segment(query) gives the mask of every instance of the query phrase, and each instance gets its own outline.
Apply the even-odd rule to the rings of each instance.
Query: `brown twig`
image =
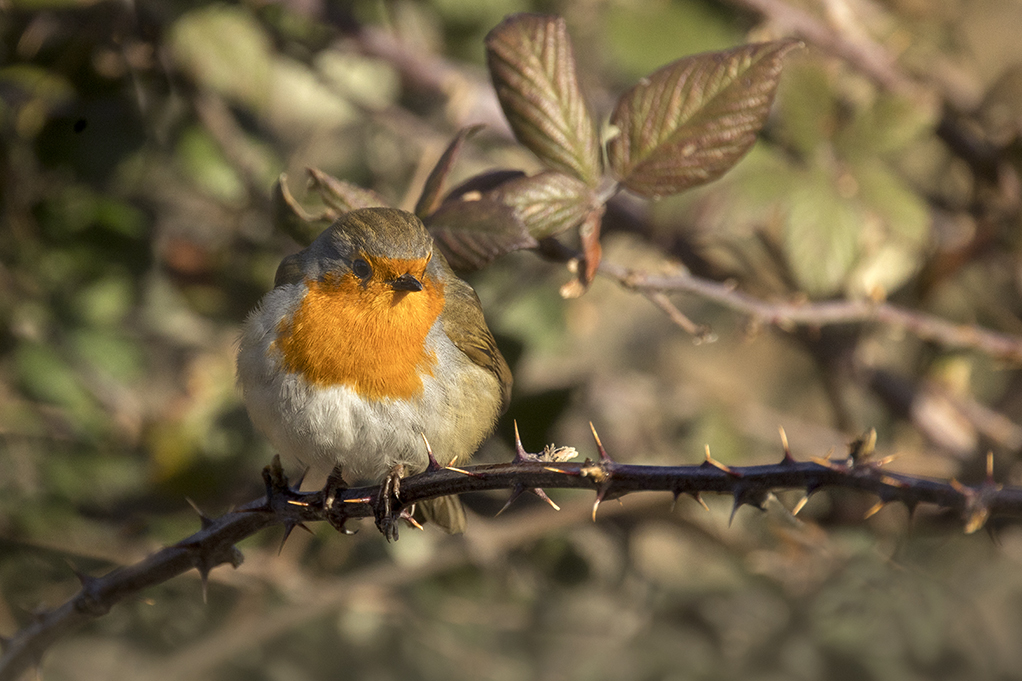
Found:
[[[752,10],[767,17],[781,29],[789,32],[847,61],[883,87],[893,92],[907,92],[918,86],[896,66],[895,61],[882,46],[864,36],[857,36],[857,40],[851,40],[808,13],[781,0],[727,0],[732,4]]]
[[[768,302],[738,290],[731,285],[689,275],[659,276],[638,272],[604,261],[600,267],[600,272],[639,292],[681,292],[693,294],[735,311],[747,314],[759,322],[784,328],[800,326],[819,327],[831,325],[875,322],[901,329],[922,339],[953,348],[973,349],[998,359],[1016,363],[1022,362],[1022,338],[981,328],[974,325],[956,324],[935,316],[904,308],[889,303],[864,300],[845,300],[814,302]]]

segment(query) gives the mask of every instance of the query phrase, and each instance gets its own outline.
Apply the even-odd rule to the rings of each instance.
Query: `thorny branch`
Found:
[[[797,513],[811,494],[825,487],[843,487],[875,494],[880,498],[869,514],[896,500],[913,510],[922,502],[960,513],[968,533],[982,528],[993,515],[1022,516],[1022,488],[1001,486],[993,481],[992,457],[988,457],[987,479],[975,486],[892,473],[882,469],[887,460],[874,458],[875,430],[852,443],[846,459],[793,460],[782,430],[784,455],[780,463],[732,468],[711,458],[708,447],[704,463],[692,466],[652,466],[615,463],[607,454],[594,430],[600,459],[576,463],[562,461],[568,449],[549,449],[541,454],[526,453],[518,441],[516,458],[510,463],[444,469],[433,462],[427,472],[402,480],[400,499],[393,500],[394,515],[425,499],[474,491],[512,489],[511,501],[529,490],[545,498],[542,488],[586,489],[596,491],[593,520],[601,502],[639,491],[668,491],[676,498],[686,494],[700,501],[701,492],[728,494],[734,499],[732,515],[745,504],[760,508],[774,490],[802,490],[806,495],[793,511]],[[224,563],[239,566],[243,558],[234,544],[266,527],[284,525],[286,538],[291,530],[308,522],[326,520],[343,533],[348,519],[376,516],[381,486],[345,489],[338,476],[332,476],[323,490],[303,493],[291,487],[276,458],[264,471],[267,495],[213,520],[202,515],[202,530],[134,565],[120,568],[98,578],[78,574],[83,587],[71,600],[51,611],[38,614],[33,622],[4,643],[0,666],[0,681],[14,681],[41,658],[48,646],[88,621],[103,615],[118,601],[194,568],[200,570],[204,586],[210,569]]]

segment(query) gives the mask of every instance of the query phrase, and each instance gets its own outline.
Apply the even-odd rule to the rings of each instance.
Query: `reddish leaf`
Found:
[[[608,143],[608,159],[612,169],[626,187],[639,194],[651,197],[668,195],[715,179],[732,167],[749,149],[766,120],[776,89],[784,55],[801,44],[793,39],[741,46],[727,51],[700,54],[680,59],[656,71],[622,96],[610,121],[620,133]]]
[[[529,235],[525,226],[516,215],[513,208],[490,198],[465,201],[459,200],[447,202],[424,220],[428,229],[453,269],[464,272],[480,269],[501,255],[521,249],[535,247],[536,241]]]
[[[516,173],[501,172],[475,178],[455,189],[439,208],[424,221],[455,269],[463,270],[479,269],[504,253],[538,246],[538,240],[578,225],[593,208],[595,200],[591,189],[578,179],[555,171],[548,171],[529,177]]]
[[[449,145],[431,172],[424,185],[422,194],[415,207],[415,212],[421,219],[433,212],[440,204],[443,190],[443,186],[466,139],[483,128],[483,125],[479,124],[461,129]]]
[[[568,173],[595,187],[602,175],[602,154],[596,129],[578,84],[572,47],[564,20],[559,17],[530,14],[518,14],[507,18],[490,32],[486,39],[488,65],[497,95],[517,139],[536,154],[548,166]]]

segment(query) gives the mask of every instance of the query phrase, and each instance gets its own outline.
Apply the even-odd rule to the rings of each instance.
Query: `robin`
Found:
[[[305,249],[283,259],[277,271],[274,286],[245,321],[238,358],[238,378],[251,419],[281,453],[310,466],[340,466],[348,482],[397,482],[402,475],[423,471],[429,463],[423,436],[444,463],[466,461],[493,429],[497,418],[508,406],[512,376],[486,324],[477,295],[467,283],[455,275],[419,219],[409,212],[386,208],[367,208],[346,213]],[[423,516],[450,532],[463,532],[467,521],[457,497],[443,497],[422,503]]]

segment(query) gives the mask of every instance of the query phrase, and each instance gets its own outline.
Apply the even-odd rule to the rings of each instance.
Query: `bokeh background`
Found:
[[[410,209],[429,169],[458,128],[481,121],[489,127],[465,146],[454,179],[497,167],[538,170],[537,161],[511,138],[485,74],[483,36],[509,12],[542,11],[566,17],[589,102],[604,120],[618,95],[646,72],[683,55],[788,35],[799,17],[858,48],[894,76],[887,83],[822,44],[789,56],[773,115],[754,151],[720,182],[653,204],[621,195],[607,212],[605,259],[654,273],[689,271],[773,300],[881,297],[954,322],[1022,335],[1019,138],[1022,115],[1022,5],[1012,0],[697,0],[250,2],[0,0],[0,634],[9,635],[78,589],[70,567],[97,574],[140,559],[198,529],[186,497],[213,514],[261,495],[260,470],[273,453],[250,426],[233,379],[236,342],[244,316],[270,287],[277,262],[298,246],[273,226],[269,190],[283,171],[299,196],[307,165],[370,188]],[[195,572],[146,592],[53,647],[42,663],[44,679],[367,679],[1022,679],[1022,532],[1009,522],[967,537],[959,519],[921,507],[913,518],[896,505],[862,519],[876,500],[856,493],[819,492],[795,520],[788,513],[799,495],[781,494],[761,512],[744,507],[729,526],[730,500],[708,497],[709,510],[665,494],[631,495],[589,519],[591,495],[551,491],[560,513],[528,498],[493,520],[507,494],[472,496],[469,532],[461,537],[407,530],[389,546],[368,522],[350,538],[323,526],[295,534],[278,555],[279,530],[244,542],[245,565],[214,570],[206,604]],[[696,322],[712,325],[717,341],[697,344],[648,301],[603,278],[575,301],[560,298],[566,268],[520,252],[471,277],[516,375],[514,403],[479,460],[507,460],[513,418],[530,450],[552,441],[594,457],[589,420],[618,461],[664,464],[698,464],[708,443],[716,459],[737,465],[774,462],[782,454],[776,428],[785,427],[796,457],[824,456],[872,426],[895,471],[978,482],[987,450],[994,451],[998,481],[1019,483],[1022,405],[1019,368],[976,351],[950,350],[881,325],[774,330],[690,295],[673,299]]]

